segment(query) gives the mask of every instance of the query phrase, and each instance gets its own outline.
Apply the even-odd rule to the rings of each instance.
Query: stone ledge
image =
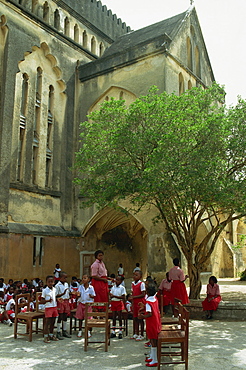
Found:
[[[215,319],[222,320],[226,319],[239,320],[246,320],[246,301],[221,301],[219,305],[217,310],[213,314],[213,318]],[[202,305],[202,301],[204,300],[190,300],[189,304],[185,305],[188,310],[189,310],[190,314],[190,318],[200,318],[204,316],[205,316],[205,312],[203,310]]]

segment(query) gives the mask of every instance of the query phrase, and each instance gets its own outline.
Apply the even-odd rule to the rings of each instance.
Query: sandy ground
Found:
[[[113,339],[109,348],[109,352],[104,352],[103,345],[91,344],[88,348],[88,352],[84,352],[83,347],[84,340],[77,338],[76,334],[73,334],[72,338],[57,342],[53,342],[44,345],[42,336],[34,334],[33,340],[30,344],[25,337],[18,337],[16,341],[13,337],[13,328],[0,323],[0,369],[9,370],[17,369],[30,370],[49,369],[53,370],[66,368],[74,370],[81,369],[91,370],[146,369],[144,361],[146,355],[143,355],[149,351],[144,348],[144,342],[137,342],[129,339],[129,336],[122,339]],[[190,325],[189,358],[189,370],[221,370],[246,369],[246,322],[236,322],[212,320],[211,321],[191,320]],[[236,300],[240,294],[246,297],[246,282],[239,282],[231,279],[229,280],[220,281],[222,295],[224,300]],[[184,365],[166,365],[161,368],[166,369],[179,370],[184,369]],[[100,337],[102,334],[98,332],[94,332],[93,337]],[[129,320],[130,335],[133,323]]]

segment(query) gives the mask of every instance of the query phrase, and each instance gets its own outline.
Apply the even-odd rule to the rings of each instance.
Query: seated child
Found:
[[[158,367],[157,354],[157,347],[158,335],[161,330],[161,325],[160,314],[158,305],[158,301],[156,297],[156,287],[154,283],[149,283],[147,287],[147,296],[145,307],[145,313],[140,313],[138,317],[140,319],[146,319],[146,333],[151,343],[151,349],[150,356],[146,360],[147,364],[145,365],[148,367]]]
[[[90,279],[87,275],[83,275],[82,279],[82,283],[79,287],[77,293],[78,301],[78,305],[77,310],[75,316],[79,321],[79,331],[77,336],[80,338],[81,336],[82,338],[82,323],[84,319],[85,309],[85,304],[94,302],[94,298],[96,294],[93,286],[88,283],[90,283]],[[92,312],[92,308],[88,306],[88,312]],[[90,338],[92,329],[91,327],[88,335]]]
[[[202,302],[204,312],[206,309],[207,313],[207,319],[212,319],[213,310],[214,311],[216,311],[221,300],[219,285],[217,283],[217,279],[215,276],[211,276],[209,279],[209,283],[207,286],[207,295],[206,299]]]
[[[124,301],[126,296],[126,292],[125,288],[122,284],[124,277],[120,276],[117,276],[115,281],[115,285],[111,288],[110,294],[111,302],[111,307],[113,322],[112,330],[110,338],[111,337],[112,338],[116,337],[115,328],[116,330],[116,319],[118,316],[119,324],[119,331],[118,338],[122,340],[122,310],[124,309],[124,305],[123,301]]]

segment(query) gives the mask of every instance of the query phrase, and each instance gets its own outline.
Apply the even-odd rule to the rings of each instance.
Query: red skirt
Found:
[[[125,308],[124,307],[123,301],[111,301],[111,309],[112,313],[114,311],[121,311]]]
[[[85,314],[85,308],[86,308],[85,304],[84,304],[80,302],[79,303],[76,311],[75,318],[80,320],[84,320]],[[88,306],[88,312],[92,312],[92,307],[90,306]],[[91,318],[90,316],[89,318]]]
[[[92,278],[91,284],[94,288],[96,296],[95,295],[94,301],[97,302],[108,302],[109,300],[109,295],[108,284],[109,283],[97,280],[96,280]],[[102,277],[105,278],[107,277]]]
[[[184,283],[179,280],[173,280],[171,287],[171,301],[173,306],[175,303],[175,298],[180,299],[182,304],[186,304],[189,303],[189,299],[187,293],[186,287]]]
[[[216,311],[221,300],[222,300],[221,296],[218,296],[210,301],[208,301],[208,297],[202,302],[203,310],[206,311],[212,311],[210,310]],[[209,298],[211,298],[214,296],[209,296]]]

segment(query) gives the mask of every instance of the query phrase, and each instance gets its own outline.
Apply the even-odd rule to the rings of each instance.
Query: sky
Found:
[[[246,100],[246,0],[195,0],[194,3],[198,16],[210,60],[213,70],[216,82],[224,85],[227,94],[226,99],[227,105],[235,105],[237,102],[237,96],[239,95]],[[160,21],[187,10],[190,6],[190,0],[101,0],[103,4],[125,22],[131,29],[135,30]]]

